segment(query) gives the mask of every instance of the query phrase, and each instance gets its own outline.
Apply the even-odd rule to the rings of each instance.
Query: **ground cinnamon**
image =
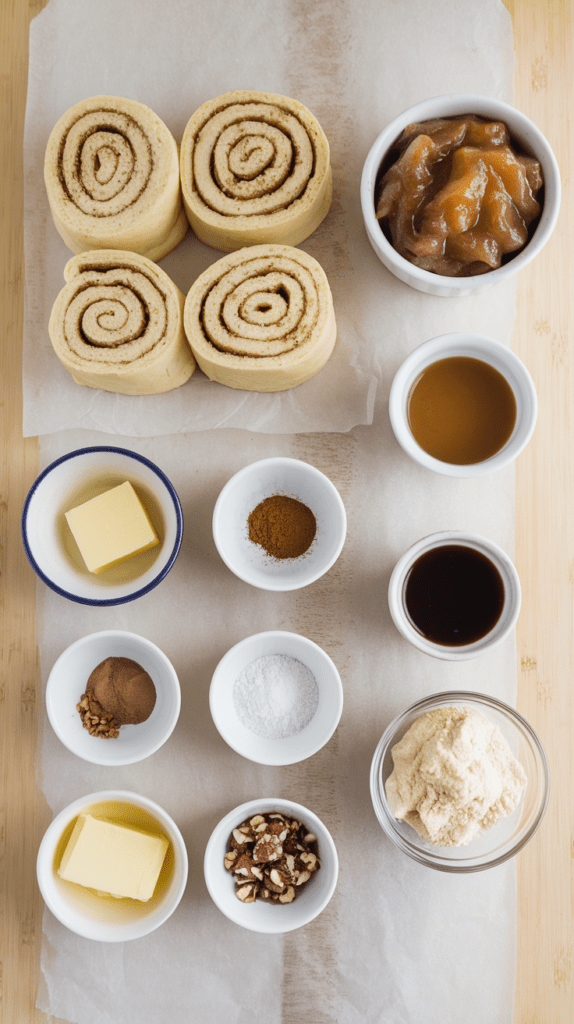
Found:
[[[249,538],[252,542],[261,546],[268,554],[277,559],[296,558],[304,554],[313,542],[317,526],[314,514],[305,504],[298,500],[284,495],[276,494],[264,499],[251,513],[248,518]]]

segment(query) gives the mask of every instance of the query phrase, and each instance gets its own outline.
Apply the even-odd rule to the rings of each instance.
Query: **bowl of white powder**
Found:
[[[440,693],[416,702],[389,724],[376,749],[371,766],[371,794],[375,813],[385,833],[398,848],[420,863],[441,871],[466,873],[496,866],[518,853],[536,832],[548,803],[549,779],[547,758],[538,736],[526,720],[510,706],[490,696],[474,692],[454,691]]]
[[[343,690],[338,670],[329,656],[314,642],[298,634],[281,631],[269,631],[248,637],[231,648],[218,664],[213,676],[210,689],[210,708],[213,720],[220,734],[230,747],[249,760],[265,765],[286,765],[302,761],[320,750],[332,736],[340,720],[343,704]]]

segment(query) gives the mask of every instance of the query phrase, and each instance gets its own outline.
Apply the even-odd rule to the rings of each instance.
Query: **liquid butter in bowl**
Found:
[[[74,801],[55,817],[42,839],[37,858],[37,874],[40,890],[48,908],[70,930],[83,937],[104,942],[122,942],[147,935],[166,921],[179,905],[187,882],[188,860],[183,838],[176,824],[163,808],[150,799],[135,793],[121,790],[111,790],[89,794]]]
[[[45,584],[62,596],[77,603],[102,607],[122,604],[147,594],[167,576],[179,553],[183,535],[183,518],[180,501],[174,487],[160,468],[144,456],[130,450],[109,446],[95,446],[66,453],[46,467],[32,485],[24,503],[21,525],[24,547],[31,566]]]

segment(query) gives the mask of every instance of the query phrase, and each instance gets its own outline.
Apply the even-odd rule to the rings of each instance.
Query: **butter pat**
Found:
[[[152,897],[169,844],[168,839],[163,836],[153,835],[86,814],[80,814],[62,858],[58,873],[62,879],[118,897],[126,897],[146,902]]]
[[[96,575],[126,559],[154,547],[159,543],[159,539],[140,500],[131,484],[126,482],[107,491],[66,512],[65,516],[88,570]]]

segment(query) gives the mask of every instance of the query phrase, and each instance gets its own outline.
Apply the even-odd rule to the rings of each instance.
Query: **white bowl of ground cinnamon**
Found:
[[[242,580],[260,589],[276,591],[295,590],[313,583],[327,572],[339,557],[346,537],[346,513],[341,497],[332,482],[314,466],[297,459],[277,457],[263,460],[244,467],[229,480],[218,497],[213,514],[213,536],[218,551],[226,565]]]

